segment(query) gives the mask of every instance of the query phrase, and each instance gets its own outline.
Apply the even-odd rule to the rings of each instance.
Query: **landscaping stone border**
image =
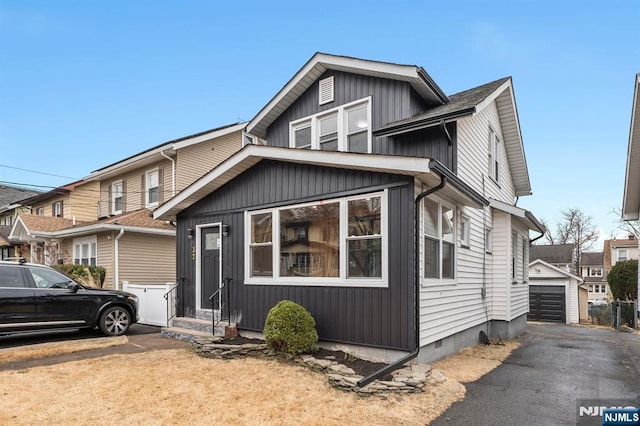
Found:
[[[358,388],[355,384],[364,377],[357,374],[353,370],[334,360],[328,359],[317,359],[311,355],[291,356],[292,360],[317,371],[325,373],[331,385],[338,389],[355,392],[361,395],[386,394],[393,392],[408,393],[423,392],[426,385],[434,385],[445,381],[446,379],[439,371],[433,370],[429,364],[413,364],[397,370],[391,373],[393,379],[388,381],[376,380],[364,387]],[[233,359],[245,357],[274,357],[283,356],[269,350],[266,344],[258,344],[250,343],[237,345],[220,343],[223,339],[214,337],[207,339],[198,339],[194,341],[195,352],[202,356],[217,359]]]

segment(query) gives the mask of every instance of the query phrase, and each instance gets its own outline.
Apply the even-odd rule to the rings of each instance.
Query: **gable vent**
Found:
[[[334,77],[332,76],[319,81],[319,106],[334,101]]]

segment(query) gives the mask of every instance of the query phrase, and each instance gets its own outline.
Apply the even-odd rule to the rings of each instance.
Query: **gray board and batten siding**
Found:
[[[231,317],[236,320],[239,329],[262,331],[268,311],[280,300],[289,299],[306,307],[315,318],[321,339],[386,348],[409,350],[414,347],[414,281],[413,224],[414,218],[413,179],[406,176],[313,166],[268,160],[264,160],[178,215],[178,261],[177,276],[183,279],[179,315],[195,317],[195,262],[191,259],[194,241],[186,238],[187,230],[201,224],[221,222],[229,226],[229,235],[223,239],[223,277],[233,279],[231,286]],[[325,200],[346,195],[379,191],[388,188],[389,282],[388,288],[359,288],[332,286],[244,285],[244,212],[269,207],[288,205],[315,200]]]
[[[371,127],[374,131],[390,123],[411,117],[430,108],[415,90],[406,82],[335,71],[328,71],[311,86],[267,128],[267,145],[289,148],[290,122],[307,117],[371,96],[372,100],[372,120]],[[452,139],[451,145],[439,125],[407,134],[387,137],[372,137],[372,154],[379,154],[419,157],[436,159],[452,171],[456,173],[456,123],[447,123],[447,129]],[[334,76],[334,101],[323,105],[318,104],[318,81],[330,76]]]

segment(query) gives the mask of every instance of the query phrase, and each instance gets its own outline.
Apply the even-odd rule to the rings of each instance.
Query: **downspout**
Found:
[[[114,289],[118,291],[119,283],[119,239],[123,236],[125,231],[122,227],[114,240],[114,258],[115,256],[114,265]]]
[[[418,355],[420,347],[420,337],[419,320],[420,310],[419,306],[420,286],[420,275],[419,271],[420,267],[419,259],[420,239],[419,233],[420,225],[420,204],[423,198],[440,190],[446,185],[446,177],[441,174],[441,182],[436,186],[428,189],[417,196],[414,203],[414,217],[415,221],[414,240],[414,278],[415,282],[414,307],[414,336],[415,342],[413,351],[407,355],[355,383],[358,388],[363,387],[375,380],[399,368],[404,364]]]
[[[162,156],[172,162],[172,197],[175,196],[175,185],[176,175],[175,160],[164,153],[163,149],[162,151],[160,151],[161,156]]]

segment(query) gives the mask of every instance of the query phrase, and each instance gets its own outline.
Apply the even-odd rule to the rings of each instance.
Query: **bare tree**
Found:
[[[636,238],[640,239],[640,221],[636,220],[637,221],[624,221],[622,218],[622,209],[614,208],[611,213],[615,215],[617,219],[615,222],[618,229],[630,235],[633,234]]]
[[[596,226],[592,222],[592,218],[584,214],[580,209],[572,208],[562,211],[562,219],[557,223],[556,232],[556,241],[560,244],[574,244],[575,262],[576,271],[580,271],[580,262],[581,254],[591,248],[600,236]]]
[[[551,230],[551,228],[548,223],[545,219],[541,219],[540,222],[544,227],[545,229],[544,236],[544,240],[548,243],[546,244],[552,245],[556,244],[556,239]],[[541,241],[543,240],[539,240],[537,241]]]

